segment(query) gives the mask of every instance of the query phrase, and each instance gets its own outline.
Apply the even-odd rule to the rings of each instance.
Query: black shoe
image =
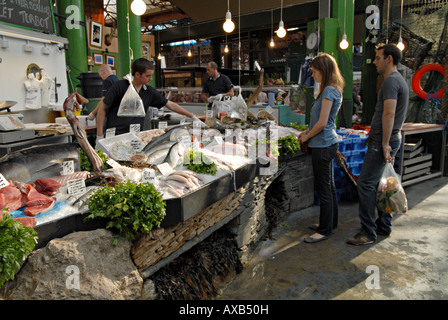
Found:
[[[390,233],[387,233],[380,230],[376,230],[376,234],[378,235],[387,237],[390,236]]]

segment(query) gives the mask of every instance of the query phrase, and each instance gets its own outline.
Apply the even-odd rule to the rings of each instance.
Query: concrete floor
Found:
[[[319,207],[315,206],[291,214],[281,221],[273,234],[274,239],[261,242],[253,257],[243,271],[224,289],[222,295],[217,299],[254,299],[343,300],[359,299],[366,300],[399,299],[421,299],[425,300],[438,299],[448,299],[448,176],[425,181],[405,188],[410,209],[407,214],[395,215],[393,223],[393,233],[388,237],[380,236],[375,244],[357,247],[346,244],[345,240],[359,231],[358,201],[341,201],[339,208],[340,216],[338,229],[330,239],[314,244],[305,244],[302,239],[314,233],[307,227],[318,221]]]

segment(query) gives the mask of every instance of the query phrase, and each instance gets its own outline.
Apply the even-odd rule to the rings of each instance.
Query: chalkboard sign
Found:
[[[34,30],[42,31],[49,34],[53,34],[55,33],[53,20],[51,0],[0,0],[0,21],[19,26],[22,26]]]

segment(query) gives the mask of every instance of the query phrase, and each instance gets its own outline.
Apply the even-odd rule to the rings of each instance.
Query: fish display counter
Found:
[[[95,181],[111,181],[118,182],[128,180],[134,183],[149,182],[162,194],[162,198],[166,205],[166,215],[161,223],[161,227],[172,226],[187,220],[238,189],[268,168],[274,169],[277,161],[281,161],[281,153],[274,155],[276,145],[266,149],[266,143],[260,148],[259,141],[266,142],[270,132],[276,132],[275,137],[284,137],[288,135],[298,136],[301,132],[293,128],[272,125],[255,129],[222,130],[197,128],[190,124],[163,129],[155,129],[141,132],[125,134],[101,140],[102,151],[108,156],[109,168],[102,171],[100,175],[81,169],[81,159],[78,145],[74,143],[42,146],[23,150],[13,153],[0,161],[0,172],[10,184],[10,189],[18,189],[13,196],[6,194],[5,188],[0,189],[0,205],[9,205],[14,197],[20,197],[19,204],[9,210],[12,217],[34,227],[39,235],[38,247],[44,246],[51,239],[63,236],[74,231],[82,231],[104,228],[108,222],[104,220],[85,221],[89,197],[101,187]],[[39,196],[39,202],[48,207],[38,208],[30,214],[31,200],[31,187],[46,197]],[[36,188],[42,180],[47,185],[41,189]],[[67,174],[67,168],[71,166],[71,171]],[[81,192],[74,192],[78,187]]]

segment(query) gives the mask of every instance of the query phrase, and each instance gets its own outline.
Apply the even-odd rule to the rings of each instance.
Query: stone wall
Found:
[[[297,211],[314,204],[314,190],[310,156],[301,155],[293,158],[288,158],[281,162],[276,173],[272,175],[261,175],[256,177],[237,190],[191,218],[173,227],[156,229],[136,241],[131,249],[132,257],[143,278],[147,278],[155,272],[172,261],[217,230],[226,225],[236,237],[242,263],[246,263],[255,245],[268,234],[272,224],[289,212]],[[268,192],[279,205],[278,212],[266,212],[266,196]]]

